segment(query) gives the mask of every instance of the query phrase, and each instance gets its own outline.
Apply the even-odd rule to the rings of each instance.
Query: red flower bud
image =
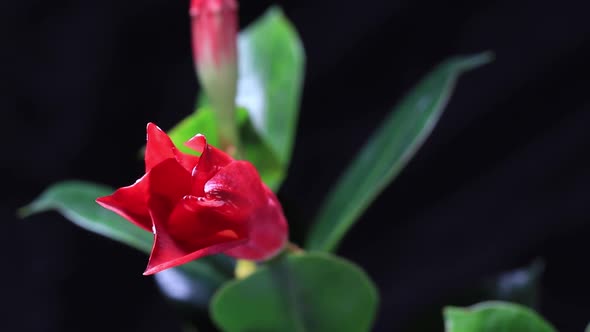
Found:
[[[190,9],[191,21],[193,56],[200,83],[208,96],[212,106],[217,115],[220,128],[219,132],[222,148],[226,148],[237,143],[235,124],[235,102],[237,86],[237,36],[238,28],[237,5],[235,0],[192,0]]]
[[[212,254],[223,253],[240,259],[265,260],[275,256],[287,242],[287,224],[280,204],[274,194],[261,180],[254,166],[246,161],[237,161],[215,147],[208,145],[203,135],[197,135],[187,142],[187,146],[201,153],[200,157],[185,154],[176,149],[168,136],[153,123],[147,125],[147,142],[145,156],[146,174],[132,185],[118,189],[112,195],[98,198],[97,203],[117,213],[143,229],[154,233],[154,243],[148,265],[144,274],[149,275]]]
[[[235,65],[237,57],[237,33],[238,29],[237,8],[237,4],[235,0],[192,0],[190,8],[192,35],[193,56],[197,67],[205,66],[218,67],[225,65],[231,64]]]

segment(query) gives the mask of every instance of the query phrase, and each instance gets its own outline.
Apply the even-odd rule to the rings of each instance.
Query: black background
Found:
[[[455,304],[451,296],[486,277],[543,256],[547,268],[542,280],[542,313],[561,331],[581,331],[590,318],[590,270],[588,266],[590,230],[590,95],[590,4],[586,1],[377,1],[300,0],[279,2],[300,33],[307,53],[306,79],[293,163],[287,180],[279,195],[292,219],[310,220],[330,185],[391,107],[434,65],[449,56],[492,50],[497,60],[462,77],[442,119],[429,140],[397,180],[379,198],[343,242],[339,253],[363,266],[377,283],[381,294],[381,307],[375,331],[406,331],[427,312],[438,315],[443,304]],[[147,261],[143,254],[77,228],[53,212],[20,222],[14,212],[54,181],[77,178],[120,186],[132,183],[142,172],[142,161],[134,158],[145,137],[145,124],[151,120],[166,130],[191,111],[198,88],[192,67],[187,0],[71,1],[23,1],[17,11],[16,64],[2,63],[15,81],[4,88],[7,103],[2,112],[2,239],[0,243],[2,301],[0,331],[181,331],[176,312],[160,297],[152,278],[140,275]],[[240,11],[241,26],[247,25],[271,5],[271,1],[242,1]],[[296,242],[304,225],[291,225]]]

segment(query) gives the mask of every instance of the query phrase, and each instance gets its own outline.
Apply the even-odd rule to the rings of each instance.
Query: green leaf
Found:
[[[239,78],[237,94],[237,103],[248,110],[254,126],[263,139],[275,154],[285,169],[287,168],[291,157],[297,123],[304,72],[305,53],[299,37],[293,26],[278,7],[272,7],[261,17],[240,33],[238,45],[239,63]]]
[[[506,302],[492,301],[481,303],[468,308],[447,307],[444,309],[445,327],[445,332],[512,332],[516,331],[521,332],[556,332],[555,328],[545,321],[537,313],[530,309],[520,305]]]
[[[237,118],[243,154],[243,158],[253,163],[257,169],[262,179],[271,189],[276,190],[284,177],[286,170],[281,164],[274,153],[266,143],[258,134],[251,123],[248,112],[243,108],[237,108]],[[176,147],[186,153],[195,154],[195,151],[189,149],[183,144],[198,133],[205,135],[209,144],[216,146],[219,140],[217,129],[217,120],[212,109],[208,106],[204,106],[183,120],[179,124],[169,131],[169,135]]]
[[[209,106],[204,106],[184,119],[167,133],[177,148],[181,151],[188,154],[196,154],[196,152],[184,145],[187,141],[197,134],[202,134],[206,136],[208,144],[219,147],[219,141],[217,129],[217,121],[214,113]]]
[[[265,141],[264,142],[253,127],[248,114],[245,110],[238,118],[240,122],[240,132],[241,142],[243,146],[244,159],[250,161],[257,169],[264,183],[268,185],[275,193],[278,190],[286,174],[287,168],[281,164],[276,155]]]
[[[45,211],[54,210],[59,212],[72,222],[84,229],[130,246],[148,254],[152,251],[153,235],[138,227],[116,214],[102,207],[95,202],[96,198],[113,193],[113,189],[103,185],[79,181],[65,181],[53,185],[48,188],[33,202],[19,210],[19,214],[24,217]],[[207,259],[190,262],[175,269],[180,272],[198,280],[207,288],[210,296],[215,288],[227,279],[224,275],[211,266]]]
[[[590,323],[589,323],[585,330],[585,332],[590,332]]]
[[[50,210],[57,210],[75,224],[87,230],[126,244],[134,248],[147,253],[151,251],[153,240],[153,235],[127,221],[114,213],[101,207],[95,202],[96,198],[112,194],[114,190],[106,186],[78,181],[66,181],[48,187],[39,197],[18,212],[25,216]]]
[[[323,253],[311,253],[285,256],[261,268],[245,279],[232,281],[219,290],[214,297],[211,304],[211,314],[213,319],[221,329],[227,332],[250,331],[263,332],[280,331],[284,332],[323,331],[356,332],[369,331],[375,316],[378,299],[377,290],[369,278],[360,268],[349,262],[340,258]]]
[[[444,109],[459,75],[463,72],[477,67],[490,61],[491,56],[488,52],[473,56],[451,58],[438,66],[421,81],[391,112],[380,127],[369,139],[356,158],[347,168],[327,197],[313,224],[306,242],[306,248],[314,250],[333,251],[347,231],[377,197],[398,174],[414,155],[432,131]]]

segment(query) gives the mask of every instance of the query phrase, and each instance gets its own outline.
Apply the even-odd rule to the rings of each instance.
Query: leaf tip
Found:
[[[34,213],[28,204],[16,210],[16,214],[17,218],[22,219],[23,219],[33,214],[35,214]]]
[[[480,53],[463,57],[460,62],[460,66],[461,70],[466,71],[471,70],[489,63],[495,59],[495,55],[492,51],[488,50]]]
[[[276,4],[271,6],[270,6],[267,12],[267,15],[270,17],[282,17],[284,16],[284,12],[281,6]]]
[[[447,305],[448,306],[444,306],[442,309],[443,316],[447,317],[447,316],[451,314],[459,308],[453,306]]]
[[[16,217],[20,219],[24,219],[40,212],[42,212],[46,211],[48,207],[45,203],[46,203],[43,198],[45,198],[42,196],[25,205],[17,209],[15,212]]]

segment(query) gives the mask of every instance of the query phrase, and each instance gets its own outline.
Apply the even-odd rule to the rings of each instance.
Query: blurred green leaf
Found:
[[[585,332],[590,332],[590,323],[589,323],[585,330]]]
[[[197,134],[202,134],[206,136],[208,144],[219,148],[219,141],[217,129],[217,121],[214,113],[208,106],[204,106],[179,122],[175,127],[168,131],[169,136],[177,148],[181,151],[188,154],[196,154],[196,152],[184,145],[187,141]]]
[[[272,150],[258,134],[251,123],[248,112],[243,108],[237,108],[237,118],[243,154],[242,158],[252,162],[257,169],[262,179],[271,189],[277,190],[284,176],[286,169],[282,166]],[[212,109],[208,106],[204,106],[186,118],[175,127],[169,131],[169,135],[176,146],[183,152],[188,153],[195,154],[195,151],[189,149],[183,144],[198,133],[205,135],[209,144],[216,146],[219,140],[217,131],[216,118]]]
[[[333,251],[353,224],[410,160],[432,131],[443,111],[460,74],[466,71],[480,66],[490,61],[492,57],[488,52],[472,56],[452,58],[442,63],[424,78],[392,111],[374,134],[370,138],[357,156],[344,172],[330,192],[313,223],[305,247],[313,250]]]
[[[263,139],[275,153],[282,165],[286,168],[289,164],[293,146],[298,117],[304,72],[305,53],[299,37],[293,26],[278,7],[272,7],[262,16],[240,33],[238,45],[239,63],[239,75],[237,103],[247,109],[253,124]]]
[[[116,214],[102,207],[95,202],[96,198],[114,193],[113,189],[103,185],[79,181],[65,181],[53,185],[48,188],[33,202],[19,210],[19,214],[23,217],[42,212],[52,210],[58,211],[73,223],[89,231],[122,243],[148,254],[152,251],[153,235],[138,227]],[[193,280],[197,280],[200,288],[198,294],[204,296],[206,302],[217,287],[227,279],[225,275],[214,268],[210,261],[215,258],[207,257],[201,260],[190,262],[174,269],[177,275],[189,276]]]
[[[377,309],[378,293],[368,276],[357,266],[343,259],[323,253],[302,254],[283,256],[263,267],[245,279],[229,282],[216,293],[211,304],[211,312],[213,319],[221,329],[227,332],[248,331],[264,332],[319,331],[358,332],[370,330]]]
[[[257,169],[264,183],[275,192],[279,189],[281,183],[286,174],[287,168],[282,165],[267,143],[261,138],[253,127],[248,114],[245,110],[241,115],[239,114],[238,119],[244,119],[240,121],[240,132],[241,142],[243,146],[244,159],[250,161]]]
[[[55,209],[75,224],[89,231],[128,245],[146,253],[150,253],[153,241],[153,235],[127,221],[116,214],[99,206],[94,200],[99,197],[111,194],[115,191],[107,186],[79,181],[66,181],[49,186],[41,195],[28,205],[18,211],[24,216]]]
[[[557,332],[554,328],[535,312],[532,310],[523,306],[507,302],[491,301],[481,303],[468,308],[447,307],[444,309],[445,327],[445,332],[552,332]]]

